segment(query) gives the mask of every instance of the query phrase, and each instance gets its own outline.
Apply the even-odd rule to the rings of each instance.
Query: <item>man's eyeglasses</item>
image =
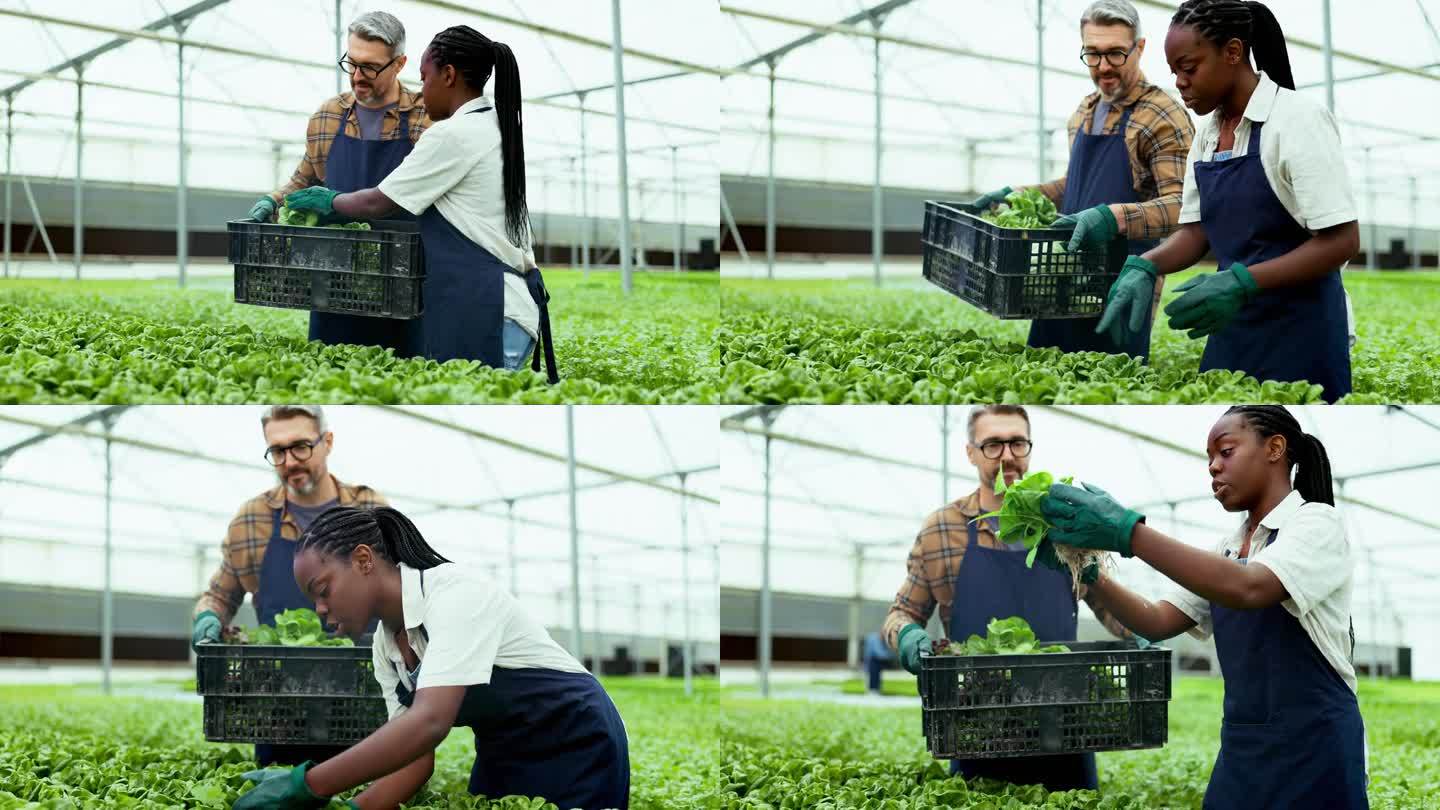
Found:
[[[1099,67],[1102,57],[1113,67],[1122,67],[1128,60],[1129,55],[1135,52],[1138,42],[1127,50],[1116,49],[1102,53],[1097,51],[1089,50],[1081,50],[1081,59],[1089,67]]]
[[[291,458],[298,462],[305,462],[312,456],[314,447],[322,442],[323,437],[318,437],[314,440],[298,442],[284,447],[271,447],[266,450],[264,458],[273,466],[279,466],[283,464],[288,453]]]
[[[1007,441],[995,440],[982,443],[978,446],[983,456],[988,459],[999,459],[1003,454],[1004,448],[1008,445],[1014,458],[1022,458],[1028,456],[1032,448],[1032,443],[1026,439],[1014,439]]]
[[[377,67],[373,65],[356,63],[349,59],[347,54],[337,64],[342,72],[352,75],[357,70],[368,79],[375,79],[399,59],[398,55],[382,66]]]

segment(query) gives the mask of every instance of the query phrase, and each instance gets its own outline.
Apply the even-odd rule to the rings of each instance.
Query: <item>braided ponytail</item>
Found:
[[[506,44],[492,40],[468,26],[460,25],[445,29],[435,36],[428,48],[431,59],[436,68],[452,65],[472,90],[480,92],[493,74],[495,79],[493,93],[501,139],[502,174],[506,219],[506,235],[515,247],[526,248],[530,231],[526,187],[520,74],[514,54]]]
[[[1294,487],[1305,501],[1334,505],[1332,471],[1326,450],[1318,438],[1303,431],[1294,416],[1282,406],[1234,406],[1226,411],[1226,415],[1237,414],[1264,439],[1278,434],[1286,439],[1287,467],[1295,468]]]
[[[1171,25],[1193,27],[1220,49],[1233,39],[1241,40],[1246,58],[1253,54],[1256,69],[1263,72],[1279,86],[1294,90],[1295,85],[1284,35],[1277,19],[1267,6],[1255,0],[1188,0],[1179,6],[1172,18]]]
[[[428,545],[412,522],[399,511],[389,507],[364,508],[345,506],[338,506],[327,510],[317,518],[299,540],[296,553],[311,550],[323,555],[348,558],[359,544],[368,545],[382,557],[393,563],[401,563],[418,570],[431,568],[449,561]]]

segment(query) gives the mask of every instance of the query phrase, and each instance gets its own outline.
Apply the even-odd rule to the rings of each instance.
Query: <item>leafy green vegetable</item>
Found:
[[[994,209],[981,214],[981,218],[1005,228],[1034,229],[1049,227],[1060,215],[1054,203],[1037,188],[1032,187],[1019,191],[1012,191],[1006,198],[1006,202],[1001,204]]]
[[[933,654],[959,656],[982,655],[1036,654],[1070,652],[1064,644],[1039,645],[1034,632],[1022,617],[1011,617],[1003,620],[992,618],[987,625],[985,638],[973,633],[965,642],[953,642],[943,639],[932,643]]]
[[[222,631],[222,641],[234,644],[262,644],[292,646],[355,646],[349,638],[327,636],[323,623],[314,611],[303,608],[283,611],[275,616],[275,625],[262,625],[250,628],[231,627]]]
[[[319,212],[293,210],[286,206],[282,206],[277,213],[277,224],[295,226],[336,228],[356,230],[371,230],[371,224],[366,222],[333,223],[321,226]]]
[[[1017,481],[1014,485],[1007,488],[1004,479],[1004,469],[1002,460],[994,485],[994,492],[1004,496],[1001,509],[980,515],[975,520],[998,517],[1000,522],[996,537],[1005,542],[1023,541],[1028,551],[1026,562],[1027,567],[1032,567],[1041,541],[1050,527],[1041,511],[1040,504],[1056,479],[1048,472],[1034,472]],[[1073,483],[1073,477],[1067,477],[1060,480],[1067,485]]]

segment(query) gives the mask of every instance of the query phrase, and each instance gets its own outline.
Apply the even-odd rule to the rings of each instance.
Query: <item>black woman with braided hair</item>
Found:
[[[516,370],[528,359],[536,372],[543,353],[548,381],[558,382],[548,311],[548,293],[535,260],[526,196],[526,177],[519,68],[511,48],[463,25],[445,29],[435,36],[420,58],[421,90],[432,124],[399,166],[374,187],[343,194],[316,186],[287,195],[286,204],[293,210],[317,211],[325,219],[377,219],[399,208],[418,217],[425,251],[424,313],[410,324],[410,352],[440,361],[472,358],[492,367]],[[482,92],[493,76],[493,99]]]
[[[1214,497],[1226,511],[1246,515],[1240,526],[1205,550],[1161,533],[1098,487],[1055,485],[1040,506],[1053,528],[1042,541],[1136,556],[1176,583],[1159,601],[1146,600],[1102,572],[1089,591],[1120,623],[1149,640],[1166,639],[1187,631],[1201,640],[1213,636],[1224,682],[1224,709],[1219,750],[1205,796],[1204,808],[1307,808],[1367,809],[1367,755],[1363,723],[1357,703],[1351,618],[1354,555],[1334,503],[1330,462],[1321,440],[1303,431],[1296,418],[1281,406],[1238,406],[1228,409],[1208,432],[1206,452]]]
[[[391,808],[409,800],[431,779],[436,750],[454,727],[469,726],[475,736],[475,753],[468,791],[494,799],[509,796],[539,797],[562,808],[627,810],[629,801],[628,741],[621,716],[600,683],[495,581],[474,568],[448,560],[429,545],[412,522],[396,509],[336,507],[319,516],[298,543],[293,568],[296,583],[314,602],[316,612],[340,634],[353,635],[378,618],[373,650],[373,670],[389,710],[389,721],[363,741],[324,762],[269,772],[234,808],[321,808],[335,795],[370,783],[348,803],[355,808]]]
[[[1179,217],[1180,229],[1124,270],[1112,288],[1101,324],[1138,324],[1149,309],[1154,278],[1187,269],[1211,253],[1218,259],[1218,272],[1201,274],[1175,289],[1183,294],[1165,307],[1171,327],[1205,342],[1200,369],[1239,370],[1262,381],[1305,381],[1322,386],[1322,398],[1332,403],[1352,390],[1349,306],[1340,271],[1359,250],[1358,215],[1335,119],[1322,103],[1296,91],[1283,31],[1269,8],[1261,2],[1234,0],[1187,0],[1175,11],[1165,42],[1165,53],[1183,103],[1203,118],[1189,152]]]

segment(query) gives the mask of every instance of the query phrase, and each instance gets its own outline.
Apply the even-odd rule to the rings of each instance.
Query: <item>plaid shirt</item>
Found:
[[[330,148],[342,121],[346,121],[345,134],[356,139],[361,137],[358,120],[352,115],[346,120],[354,103],[354,92],[347,91],[326,101],[310,118],[307,128],[306,154],[301,160],[288,183],[269,196],[281,206],[285,195],[302,188],[325,185],[325,170]],[[432,123],[426,114],[421,93],[408,91],[401,83],[398,104],[386,112],[382,123],[380,141],[396,140],[401,137],[399,127],[401,113],[409,113],[408,120],[411,144],[415,143]]]
[[[911,623],[925,625],[937,606],[948,637],[953,593],[953,583],[960,570],[968,544],[967,523],[983,513],[977,491],[934,512],[926,518],[908,558],[906,579],[900,588],[885,620],[882,633],[890,648],[896,648],[899,631]],[[1080,592],[1094,614],[1113,635],[1122,638],[1133,637],[1132,633],[1102,607],[1091,600],[1083,584]],[[1007,546],[995,537],[988,520],[976,524],[977,542],[981,547],[1003,549]]]
[[[258,593],[260,572],[265,552],[271,537],[274,510],[281,510],[281,537],[294,542],[302,533],[288,510],[284,487],[278,486],[247,501],[230,522],[226,539],[222,543],[222,559],[220,569],[213,575],[208,589],[197,602],[193,615],[209,610],[220,617],[222,624],[228,624],[242,604],[245,593]],[[348,486],[330,476],[338,491],[338,505],[368,507],[389,505],[382,496],[364,485]]]
[[[1132,174],[1132,185],[1140,202],[1123,205],[1128,239],[1161,239],[1177,230],[1186,163],[1195,128],[1183,105],[1158,87],[1148,83],[1142,75],[1134,88],[1119,102],[1111,106],[1105,120],[1102,135],[1116,134],[1125,107],[1134,109],[1124,135]],[[1069,141],[1072,147],[1078,131],[1089,132],[1100,95],[1098,91],[1086,96],[1068,122]],[[1058,206],[1064,195],[1067,178],[1061,178],[1037,187]]]

